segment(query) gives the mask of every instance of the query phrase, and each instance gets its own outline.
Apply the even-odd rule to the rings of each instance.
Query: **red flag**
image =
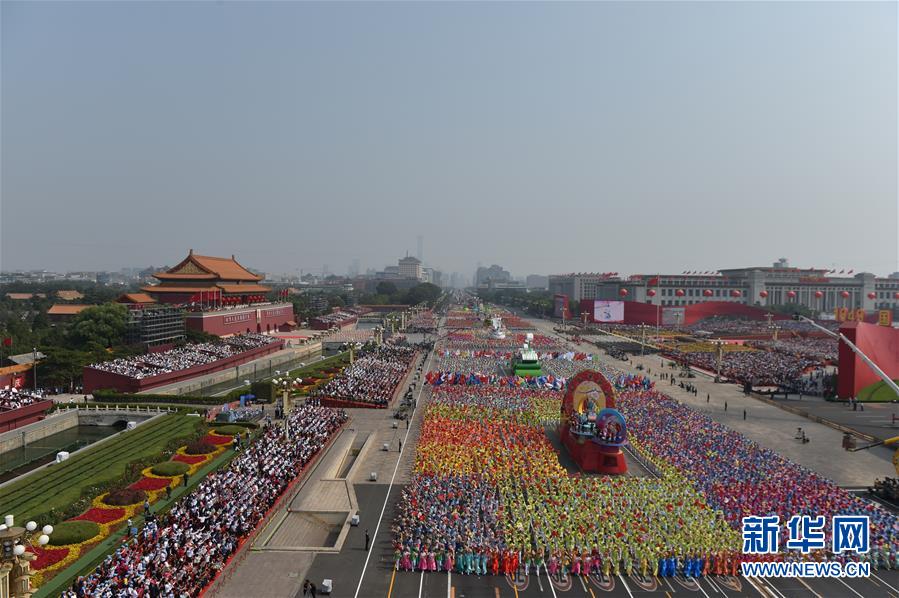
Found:
[[[3,343],[4,346],[9,347],[12,345],[12,338],[8,337],[6,338],[4,338]]]

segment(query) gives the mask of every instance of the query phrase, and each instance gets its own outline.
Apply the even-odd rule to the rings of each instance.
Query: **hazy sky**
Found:
[[[364,268],[379,268],[416,249],[416,235],[423,234],[426,263],[470,275],[478,262],[500,264],[517,274],[575,271],[674,272],[767,264],[782,256],[801,266],[837,266],[885,274],[897,270],[897,6],[896,2],[506,3],[416,3],[106,2],[2,2],[1,268],[100,269],[177,263],[192,246],[199,253],[237,256],[244,263],[273,273],[328,268],[341,274],[355,257]]]

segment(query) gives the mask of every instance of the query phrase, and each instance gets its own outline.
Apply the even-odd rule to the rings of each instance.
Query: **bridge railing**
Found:
[[[158,414],[171,413],[177,410],[170,407],[152,406],[148,405],[142,408],[139,406],[128,406],[124,407],[119,405],[101,404],[94,405],[88,404],[67,404],[64,406],[60,406],[57,410],[57,412],[65,413],[71,411],[79,411],[100,413],[113,412],[138,413],[141,414]]]

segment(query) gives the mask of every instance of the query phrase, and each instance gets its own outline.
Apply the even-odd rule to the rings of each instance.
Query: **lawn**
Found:
[[[895,400],[899,400],[899,398],[893,390],[882,381],[878,381],[860,391],[857,398],[862,401],[869,402],[887,402]],[[899,383],[899,379],[894,381]]]
[[[81,496],[82,490],[95,485],[107,484],[123,476],[129,463],[158,455],[172,439],[191,437],[202,423],[201,418],[175,414],[168,414],[129,431],[123,432],[107,441],[75,453],[70,459],[37,471],[0,489],[0,500],[4,513],[14,514],[19,522],[33,519],[54,523],[51,511],[60,511],[76,502]]]
[[[313,374],[317,374],[326,369],[334,367],[341,367],[349,364],[349,352],[344,352],[324,359],[318,362],[290,371],[287,376],[291,378],[301,378]]]

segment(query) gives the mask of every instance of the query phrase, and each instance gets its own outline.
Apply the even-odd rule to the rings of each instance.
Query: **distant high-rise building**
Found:
[[[526,281],[526,285],[528,289],[537,289],[544,290],[548,289],[549,283],[549,276],[532,274],[527,276]]]
[[[403,278],[407,278],[419,280],[423,280],[423,271],[421,261],[414,257],[410,256],[406,256],[398,261],[399,275]]]
[[[438,286],[442,286],[442,272],[426,266],[423,270],[423,282],[431,283]]]
[[[361,267],[359,258],[354,258],[351,263],[348,269],[348,275],[353,278],[359,276]]]
[[[511,273],[504,269],[499,265],[493,264],[488,268],[482,267],[478,267],[475,277],[475,285],[479,287],[483,285],[487,285],[489,282],[500,283],[506,283],[511,282],[512,278]]]

